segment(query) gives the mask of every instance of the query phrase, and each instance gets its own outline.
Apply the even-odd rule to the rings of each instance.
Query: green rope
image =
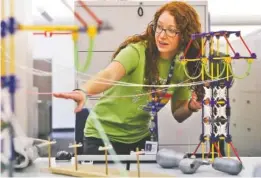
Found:
[[[88,70],[91,63],[92,56],[93,56],[94,40],[93,38],[90,38],[89,43],[88,55],[87,55],[85,63],[83,66],[84,67],[81,67],[79,59],[78,48],[79,50],[78,45],[76,39],[74,42],[74,52],[75,66],[77,71],[82,72],[86,72]]]
[[[186,68],[186,64],[184,63],[183,62],[183,67],[185,75],[189,78],[189,79],[194,80],[200,77],[202,73],[202,71],[200,72],[198,76],[192,77],[188,74],[188,72]]]
[[[233,73],[232,68],[229,64],[229,69],[231,72],[234,78],[241,79],[243,79],[247,77],[248,76],[249,76],[251,68],[252,64],[251,66],[252,63],[248,62],[248,66],[247,70],[242,76],[238,76]]]
[[[205,69],[205,74],[209,77],[215,79],[219,79],[224,73],[226,68],[226,64],[225,64],[222,71],[221,72],[218,76],[213,76],[208,72],[206,66]],[[212,70],[212,69],[211,68],[211,70]]]
[[[92,38],[90,38],[89,45],[88,54],[84,65],[82,69],[80,66],[81,66],[80,64],[78,51],[79,49],[79,48],[77,43],[79,42],[76,40],[74,40],[74,56],[75,66],[76,70],[83,73],[87,71],[90,65],[93,53],[94,43],[94,39]],[[87,104],[87,100],[86,98],[85,104]],[[87,95],[86,96],[87,98]]]
[[[97,115],[94,110],[90,110],[90,111],[89,115],[94,117],[91,118],[91,117],[88,118],[93,119],[95,126],[105,146],[106,145],[112,145],[100,122]],[[128,177],[128,173],[123,166],[119,157],[114,149],[114,148],[107,150],[114,161],[115,164],[119,166],[119,171],[121,176],[119,177]]]

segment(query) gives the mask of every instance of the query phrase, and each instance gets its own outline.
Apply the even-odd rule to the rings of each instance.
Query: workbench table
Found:
[[[174,177],[174,176],[179,177],[192,177],[190,176],[197,177],[228,177],[233,176],[215,170],[209,165],[205,165],[200,167],[195,174],[191,175],[187,175],[183,174],[180,170],[176,168],[174,169],[164,169],[155,163],[141,163],[140,165],[140,169],[141,171],[167,174]],[[15,172],[14,175],[16,177],[66,177],[62,175],[57,175],[49,173],[46,169],[45,171],[44,168],[48,168],[48,158],[37,158],[39,159],[35,160],[34,164],[27,168],[23,171],[19,172]],[[259,163],[260,165],[261,161],[261,157],[241,157],[241,159],[244,165],[244,168],[238,176],[241,177],[252,177],[254,167]],[[57,162],[53,157],[52,159],[52,166],[56,166],[69,165],[74,163],[74,158],[70,161],[61,161]],[[137,170],[137,167],[135,163],[131,163],[130,170]],[[109,164],[109,167],[116,167],[116,164]],[[126,168],[124,164],[122,168]],[[99,166],[103,163],[98,163]]]

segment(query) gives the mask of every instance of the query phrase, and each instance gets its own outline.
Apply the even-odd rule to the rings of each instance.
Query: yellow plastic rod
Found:
[[[62,26],[47,26],[41,25],[37,26],[33,25],[19,25],[18,28],[19,30],[26,31],[78,31],[79,29],[79,27],[77,26],[66,26],[60,25]]]
[[[190,59],[185,59],[187,58],[183,59],[189,62],[197,61],[202,60],[200,58]]]
[[[3,37],[1,40],[1,76],[5,76],[6,74],[6,70],[5,59],[6,61],[5,54],[5,40]]]
[[[217,42],[217,56],[219,56],[220,52],[220,42],[218,37]]]
[[[5,53],[5,38],[1,38],[1,76],[5,76],[6,75],[6,71],[5,60],[6,60]],[[1,20],[4,20],[5,16],[5,3],[4,1],[6,0],[1,0]]]
[[[205,56],[204,45],[205,41],[203,36],[201,39],[201,56]]]
[[[10,74],[14,74],[15,72],[15,38],[13,33],[10,37]],[[10,13],[11,17],[14,17],[14,0],[10,0]]]
[[[14,17],[15,13],[14,12],[15,8],[14,7],[14,0],[9,0],[10,4],[10,16],[13,17]]]
[[[204,142],[201,143],[202,153],[202,161],[204,158],[205,150],[204,146],[205,146]]]
[[[14,74],[15,72],[15,39],[14,35],[12,35],[8,38],[10,38],[10,74]]]
[[[231,144],[227,143],[227,157],[230,158],[230,145]]]
[[[212,152],[212,162],[214,162],[214,144],[212,142],[211,146]]]

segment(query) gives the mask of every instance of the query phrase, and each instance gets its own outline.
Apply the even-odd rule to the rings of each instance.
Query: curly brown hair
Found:
[[[156,45],[154,28],[160,16],[163,12],[168,11],[175,19],[177,24],[177,28],[180,33],[180,42],[178,52],[184,51],[185,48],[188,44],[191,38],[191,34],[200,33],[201,31],[201,25],[198,14],[192,6],[184,2],[174,1],[175,2],[170,2],[164,5],[155,13],[153,21],[148,25],[146,31],[142,34],[132,36],[124,41],[119,47],[113,55],[113,58],[119,53],[121,49],[125,48],[128,44],[133,43],[141,42],[142,41],[146,41],[146,55],[145,78],[145,84],[150,85],[154,83],[158,84],[158,69],[157,65],[159,54],[159,52]],[[191,45],[186,54],[186,58],[196,58],[201,45],[201,40],[193,40]],[[198,65],[199,62],[190,62],[187,64],[187,68],[189,75],[194,76],[198,75],[201,69],[201,65]]]

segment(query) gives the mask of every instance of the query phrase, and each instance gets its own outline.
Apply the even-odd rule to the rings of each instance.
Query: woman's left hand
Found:
[[[191,101],[189,102],[189,106],[188,106],[191,110],[196,111],[202,108],[202,102],[201,101],[197,101],[198,98],[197,97],[196,93],[194,92],[193,91]]]

